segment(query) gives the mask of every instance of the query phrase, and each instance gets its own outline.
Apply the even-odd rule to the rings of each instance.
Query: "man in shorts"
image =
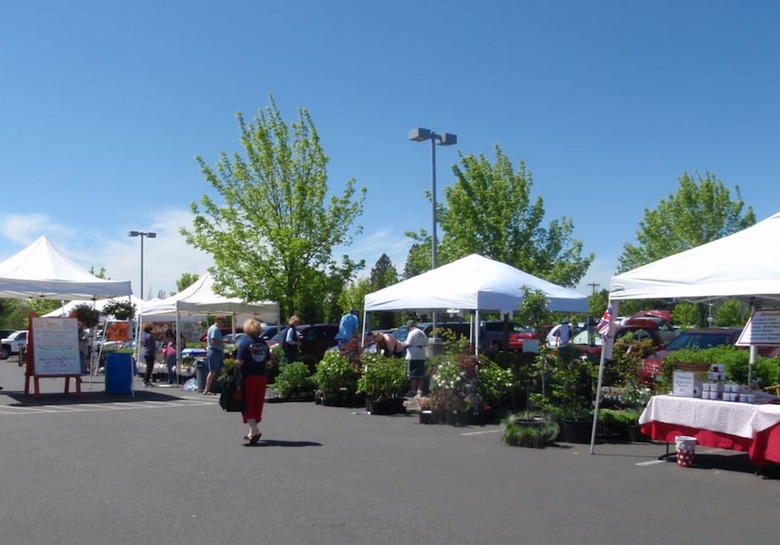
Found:
[[[421,395],[425,380],[425,352],[424,348],[428,343],[428,339],[424,332],[417,327],[417,321],[411,320],[406,323],[409,331],[405,342],[408,376],[410,380],[412,394]]]
[[[221,328],[225,327],[225,321],[223,316],[217,316],[214,322],[207,331],[207,353],[208,373],[203,393],[205,395],[214,395],[211,389],[213,383],[224,365],[224,346]]]

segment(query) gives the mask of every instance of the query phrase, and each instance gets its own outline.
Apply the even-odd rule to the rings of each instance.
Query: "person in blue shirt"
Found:
[[[211,390],[212,385],[220,373],[224,363],[224,348],[223,337],[221,329],[225,326],[225,319],[221,316],[217,316],[214,322],[207,331],[207,351],[208,373],[203,393],[205,395],[216,395]]]
[[[342,316],[339,325],[339,330],[335,338],[337,340],[339,349],[342,349],[355,335],[359,325],[358,318],[359,311],[353,308],[350,312]]]
[[[244,321],[243,330],[245,335],[239,343],[236,354],[235,365],[241,371],[245,405],[242,415],[243,422],[249,425],[249,431],[243,438],[253,445],[257,444],[262,435],[259,429],[259,424],[262,420],[262,415],[267,384],[267,363],[270,359],[270,350],[265,340],[259,337],[262,329],[259,322],[253,318]]]

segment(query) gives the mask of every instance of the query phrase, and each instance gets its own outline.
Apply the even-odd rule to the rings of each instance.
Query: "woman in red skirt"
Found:
[[[241,340],[237,349],[235,365],[241,370],[245,399],[245,407],[242,413],[243,422],[249,425],[249,432],[243,437],[252,444],[257,444],[262,434],[257,426],[261,422],[267,383],[267,375],[266,364],[270,357],[270,350],[265,340],[260,337],[262,326],[255,318],[250,318],[244,322],[243,328],[245,335]]]

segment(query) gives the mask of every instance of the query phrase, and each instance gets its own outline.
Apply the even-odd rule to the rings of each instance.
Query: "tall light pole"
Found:
[[[128,236],[133,237],[141,237],[140,270],[140,298],[143,299],[144,297],[143,291],[144,283],[143,285],[144,273],[144,237],[152,238],[156,238],[157,234],[153,232],[133,231],[128,232]]]
[[[429,129],[421,128],[414,128],[409,131],[408,138],[413,141],[420,142],[430,140],[432,153],[432,269],[437,268],[437,221],[436,217],[437,203],[436,180],[436,145],[449,146],[457,143],[457,135],[448,133],[439,134]]]

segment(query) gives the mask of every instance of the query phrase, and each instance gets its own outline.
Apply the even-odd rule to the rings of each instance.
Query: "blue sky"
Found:
[[[591,281],[606,289],[625,242],[633,241],[642,213],[676,190],[682,172],[711,172],[731,188],[738,185],[760,220],[780,210],[779,108],[780,2],[706,0],[641,2],[406,0],[391,2],[292,0],[136,0],[132,2],[6,0],[0,20],[0,204],[0,260],[9,257],[43,234],[83,267],[104,267],[112,280],[130,280],[139,294],[140,239],[127,237],[128,230],[156,231],[158,238],[144,242],[144,296],[172,290],[183,272],[204,273],[211,259],[184,244],[177,229],[190,223],[188,205],[210,189],[198,170],[195,154],[214,164],[220,151],[240,151],[235,112],[251,120],[267,103],[270,92],[287,122],[297,119],[297,108],[309,110],[329,157],[329,185],[338,194],[349,177],[368,189],[364,213],[358,222],[365,230],[346,251],[353,257],[366,259],[368,271],[384,251],[401,271],[410,243],[403,232],[430,227],[430,145],[408,141],[408,130],[417,126],[458,134],[458,146],[437,149],[438,193],[453,180],[451,168],[459,153],[492,155],[497,143],[515,164],[523,160],[534,176],[533,194],[543,196],[548,219],[572,217],[576,235],[597,258],[579,289],[589,294]]]

